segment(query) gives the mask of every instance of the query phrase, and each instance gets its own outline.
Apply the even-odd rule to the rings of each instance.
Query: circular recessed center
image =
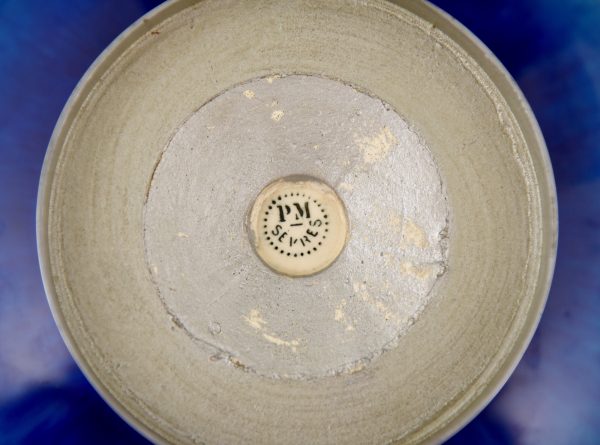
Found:
[[[271,183],[261,191],[252,208],[249,224],[250,236],[257,254],[267,265],[277,272],[294,277],[310,275],[321,271],[329,266],[338,256],[344,247],[348,233],[348,224],[344,206],[337,194],[326,184],[316,179],[307,177],[288,177]]]
[[[389,105],[342,82],[311,76],[298,75],[257,79],[235,86],[198,108],[174,134],[158,162],[150,184],[145,210],[144,239],[148,267],[167,316],[173,321],[173,329],[181,329],[205,351],[209,362],[275,378],[312,378],[360,371],[393,345],[413,325],[434,295],[434,286],[446,270],[449,211],[442,182],[428,146]]]

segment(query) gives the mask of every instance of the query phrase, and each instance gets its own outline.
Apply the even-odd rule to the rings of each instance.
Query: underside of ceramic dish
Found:
[[[475,415],[505,382],[529,342],[543,308],[553,270],[557,231],[555,189],[544,142],[528,107],[513,81],[486,48],[452,19],[426,3],[407,1],[179,1],[169,2],[138,21],[104,52],[80,83],[63,112],[46,155],[38,203],[38,241],[42,271],[49,301],[66,342],[84,372],[113,408],[151,440],[167,443],[416,443],[441,441]]]

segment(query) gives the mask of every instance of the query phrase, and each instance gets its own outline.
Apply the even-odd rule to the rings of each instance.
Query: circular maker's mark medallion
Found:
[[[263,189],[256,199],[250,215],[250,233],[257,254],[267,265],[277,272],[291,276],[305,276],[319,272],[333,263],[344,247],[348,233],[348,223],[344,206],[337,194],[326,184],[316,179],[305,177],[289,177],[273,182]]]

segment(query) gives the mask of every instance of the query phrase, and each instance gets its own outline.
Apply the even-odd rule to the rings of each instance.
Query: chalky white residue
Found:
[[[381,160],[387,155],[389,151],[397,142],[397,138],[388,127],[383,127],[379,133],[373,136],[355,137],[355,141],[363,155],[363,161],[368,164],[371,164]]]
[[[276,122],[278,122],[283,118],[284,114],[285,113],[281,110],[274,110],[271,115],[271,119]]]
[[[429,246],[427,234],[424,229],[415,223],[415,222],[408,218],[405,218],[403,222],[402,231],[402,241],[407,244],[415,246],[419,248],[423,249]]]
[[[334,312],[334,320],[339,322],[344,325],[346,331],[352,331],[355,329],[344,309],[347,303],[346,299],[342,299],[340,303],[336,308]]]
[[[246,322],[250,326],[261,333],[262,337],[269,342],[279,346],[285,346],[290,348],[293,353],[297,352],[297,348],[300,344],[299,339],[286,340],[278,336],[272,332],[268,332],[266,328],[267,322],[262,317],[260,313],[257,309],[252,309],[248,315],[242,317]]]

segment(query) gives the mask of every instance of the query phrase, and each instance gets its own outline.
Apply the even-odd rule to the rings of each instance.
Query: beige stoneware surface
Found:
[[[299,444],[439,442],[476,414],[508,377],[528,343],[543,308],[552,273],[556,242],[556,211],[554,184],[544,144],[531,112],[512,81],[486,49],[456,23],[425,3],[372,1],[181,0],[168,3],[135,24],[109,48],[84,77],[62,115],[50,145],[43,172],[38,205],[38,240],[44,280],[53,313],[75,358],[95,386],[116,410],[153,441],[168,443],[272,443]],[[245,223],[254,199],[269,182],[291,174],[314,176],[333,186],[348,210],[348,245],[330,267],[308,278],[278,275],[255,256]],[[302,120],[302,80],[324,90],[310,104],[328,103],[337,117],[333,91],[344,89],[369,119],[341,145],[345,131],[320,132],[304,145],[294,132],[294,109]],[[206,107],[240,88],[228,112],[207,114],[223,132],[220,144],[193,144],[202,156],[179,157],[177,143],[209,137],[193,123]],[[277,95],[290,106],[271,106],[276,97],[257,108],[264,120],[229,119],[243,102],[260,99],[271,92],[269,80],[285,86]],[[277,124],[283,139],[262,145],[238,135],[235,144],[225,142],[241,128],[271,134],[268,125]],[[395,188],[394,182],[416,170],[401,160],[414,161],[425,188]],[[329,173],[350,158],[353,186]],[[205,232],[224,243],[219,255],[207,251]],[[321,297],[305,305],[301,287],[321,289]],[[210,201],[206,178],[230,198]],[[373,232],[389,243],[385,251],[364,235]],[[245,154],[262,151],[267,161],[254,165]],[[410,239],[410,247],[393,244],[394,223],[398,225],[397,240]],[[261,81],[264,94],[244,85]],[[323,128],[332,128],[335,117],[322,118]],[[192,177],[169,174],[169,164]],[[378,217],[393,208],[397,219]],[[424,264],[437,268],[429,274],[418,268]],[[396,196],[406,205],[394,210]],[[194,208],[192,197],[207,202]],[[416,304],[406,305],[409,293]],[[224,159],[235,167],[227,171]]]

